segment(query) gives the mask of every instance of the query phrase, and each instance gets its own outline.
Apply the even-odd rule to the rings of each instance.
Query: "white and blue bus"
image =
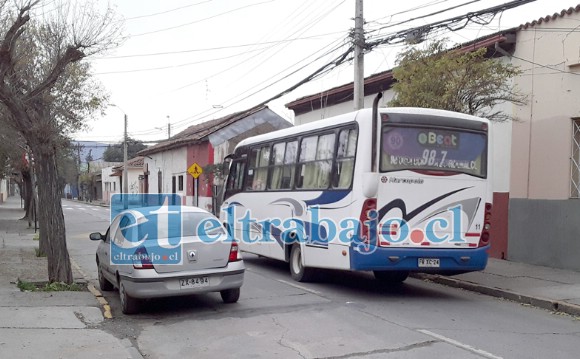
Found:
[[[307,281],[317,268],[359,271],[373,271],[377,279],[392,282],[404,281],[410,272],[422,272],[454,274],[485,269],[487,262],[490,236],[492,197],[490,177],[489,120],[468,115],[440,110],[413,108],[375,108],[366,109],[246,139],[240,142],[228,157],[231,161],[220,216],[221,221],[227,226],[243,251],[288,262],[292,277],[298,281]]]

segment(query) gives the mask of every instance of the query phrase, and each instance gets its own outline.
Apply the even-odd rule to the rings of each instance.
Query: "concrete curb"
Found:
[[[485,286],[480,284],[439,275],[416,273],[411,276],[418,279],[431,281],[435,283],[446,285],[452,287],[464,289],[490,296],[507,299],[516,302],[533,306],[552,311],[564,313],[575,316],[580,316],[580,305],[571,304],[564,301],[527,295],[510,290],[494,287]]]
[[[105,319],[113,319],[112,314],[110,306],[107,301],[99,290],[90,283],[88,277],[80,267],[74,260],[75,259],[70,258],[71,264],[83,277],[87,283],[87,289],[94,295],[96,299],[99,303],[102,308],[103,315]]]

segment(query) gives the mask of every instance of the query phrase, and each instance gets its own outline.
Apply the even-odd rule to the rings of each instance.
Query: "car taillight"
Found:
[[[228,262],[233,262],[241,260],[241,255],[240,255],[238,246],[237,242],[233,241],[230,250]]]
[[[490,203],[486,203],[485,210],[484,219],[484,223],[482,232],[478,246],[479,247],[483,247],[489,244],[490,238],[491,223],[492,211],[492,204]]]
[[[134,252],[133,267],[136,269],[154,269],[154,267],[152,263],[148,253],[145,247],[140,247]]]
[[[369,198],[364,201],[361,211],[360,218],[360,224],[361,228],[360,233],[360,238],[362,242],[369,243],[370,236],[376,238],[376,223],[373,222],[376,220],[376,214],[377,202],[376,198]]]

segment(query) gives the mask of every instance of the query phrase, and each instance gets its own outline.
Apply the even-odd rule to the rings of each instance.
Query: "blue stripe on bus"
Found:
[[[350,260],[351,270],[406,270],[418,272],[472,271],[476,271],[485,269],[488,258],[487,250],[491,249],[489,245],[485,247],[470,249],[402,248],[374,247],[370,247],[370,253],[362,253],[353,246],[350,247]],[[440,268],[424,268],[418,266],[418,258],[438,258],[440,261]],[[391,260],[396,258],[397,256],[399,260]],[[465,261],[466,257],[470,259]]]
[[[322,194],[315,198],[310,200],[304,200],[307,206],[321,205],[333,203],[337,202],[341,200],[347,196],[352,191],[348,190],[333,190],[331,191],[326,191],[322,192]]]

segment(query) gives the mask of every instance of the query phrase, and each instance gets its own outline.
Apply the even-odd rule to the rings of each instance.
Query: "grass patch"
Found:
[[[33,240],[38,241],[39,241],[40,237],[39,232],[36,232],[33,237]]]
[[[45,283],[35,283],[24,281],[18,280],[17,286],[21,291],[44,292],[69,291],[84,291],[87,289],[86,284],[80,283],[76,283],[68,284],[61,282]]]

